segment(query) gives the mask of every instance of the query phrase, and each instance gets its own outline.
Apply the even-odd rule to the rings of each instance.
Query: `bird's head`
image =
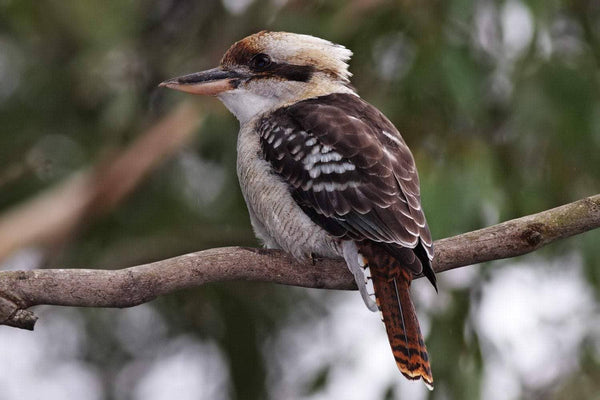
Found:
[[[257,115],[305,99],[338,92],[355,93],[349,84],[350,73],[347,62],[353,53],[344,47],[313,36],[283,32],[262,31],[235,42],[225,54],[218,67],[212,69],[167,80],[159,85],[194,94],[217,96],[242,123]]]

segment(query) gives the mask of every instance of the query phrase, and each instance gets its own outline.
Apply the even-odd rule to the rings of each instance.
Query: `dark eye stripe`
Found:
[[[286,80],[293,81],[306,82],[310,80],[315,71],[314,66],[304,65],[298,65],[283,63],[277,63],[271,62],[269,66],[261,71],[256,71],[261,73],[251,78],[254,79],[264,79],[272,77],[278,77]]]
[[[281,77],[281,78],[293,81],[305,82],[309,81],[312,76],[314,72],[314,67],[307,65],[296,65],[284,63],[279,64],[275,64],[275,67],[270,68],[273,75]]]

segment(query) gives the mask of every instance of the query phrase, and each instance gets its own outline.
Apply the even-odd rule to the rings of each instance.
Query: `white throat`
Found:
[[[276,107],[282,101],[274,96],[264,96],[242,89],[236,89],[221,93],[217,96],[224,104],[236,117],[242,125],[256,116],[266,112]]]
[[[354,91],[341,82],[328,79],[327,75],[322,74],[314,76],[309,85],[303,82],[289,81],[283,83],[273,80],[264,80],[260,82],[250,82],[251,88],[241,86],[235,89],[220,93],[218,97],[231,112],[235,115],[242,125],[260,114],[306,99],[336,93],[350,93],[356,95]]]

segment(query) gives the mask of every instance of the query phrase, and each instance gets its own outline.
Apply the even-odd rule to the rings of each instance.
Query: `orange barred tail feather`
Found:
[[[422,378],[425,384],[431,389],[433,388],[433,380],[427,351],[412,302],[409,295],[411,272],[399,267],[394,269],[400,273],[390,273],[383,268],[372,266],[371,271],[377,302],[380,308],[394,357],[401,373],[408,378],[415,380]]]
[[[424,383],[429,389],[433,389],[433,380],[427,350],[420,329],[419,324],[413,304],[411,300],[409,290],[412,279],[412,272],[401,265],[395,258],[378,248],[362,246],[361,252],[367,260],[375,293],[377,304],[380,309],[394,357],[401,373],[407,378],[413,380],[423,379]]]

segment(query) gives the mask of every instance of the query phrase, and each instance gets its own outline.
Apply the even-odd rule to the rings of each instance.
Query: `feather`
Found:
[[[433,382],[428,353],[420,329],[413,304],[409,295],[409,291],[412,275],[399,261],[390,256],[380,247],[371,243],[361,243],[358,250],[366,259],[370,268],[371,275],[373,282],[376,300],[382,314],[391,348],[397,365],[401,373],[409,379],[414,380],[421,379],[429,389],[433,389]]]
[[[302,101],[279,109],[261,119],[257,125],[264,157],[288,184],[293,197],[314,222],[338,237],[370,240],[386,244],[387,248],[398,247],[414,248],[422,267],[410,269],[434,276],[429,262],[433,255],[431,236],[420,203],[419,180],[413,157],[398,131],[389,120],[374,107],[352,94],[338,93]]]
[[[277,110],[260,121],[257,126],[264,156],[276,172],[288,185],[293,198],[310,219],[335,237],[342,239],[342,252],[349,269],[353,274],[365,304],[371,310],[376,309],[366,285],[372,282],[378,305],[382,313],[391,347],[399,369],[409,379],[422,379],[429,388],[433,383],[427,352],[409,294],[409,288],[412,277],[421,274],[425,275],[437,290],[435,275],[431,266],[433,250],[431,237],[420,202],[419,180],[413,157],[396,128],[376,109],[356,96],[348,94],[333,94],[307,100]],[[371,276],[365,277],[367,269],[359,264],[364,254]]]

